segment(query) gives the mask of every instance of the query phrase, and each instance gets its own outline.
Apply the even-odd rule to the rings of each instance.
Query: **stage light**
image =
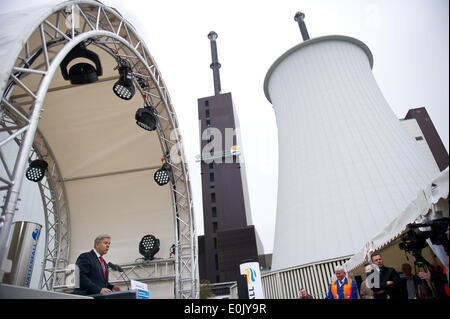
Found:
[[[60,65],[62,75],[65,80],[70,80],[71,84],[79,85],[80,84],[86,84],[93,83],[98,81],[98,76],[102,76],[102,67],[99,58],[97,54],[87,49],[85,43],[80,43],[70,51],[68,55],[64,58]],[[91,64],[83,62],[75,64],[70,68],[69,72],[67,72],[67,67],[70,62],[77,58],[85,58],[90,60],[95,63],[95,67]]]
[[[168,163],[164,163],[161,168],[156,171],[154,175],[154,179],[159,186],[162,186],[168,183],[171,177],[172,172],[171,171],[171,167]]]
[[[154,110],[152,107],[146,106],[143,108],[139,108],[136,112],[135,116],[136,124],[140,127],[146,130],[151,131],[155,130],[157,127],[157,118],[155,115]]]
[[[121,65],[120,67],[119,65],[119,75],[120,73],[119,80],[114,84],[113,89],[114,93],[119,97],[125,100],[129,100],[134,96],[135,92],[135,88],[133,84],[133,74],[131,68],[125,65]]]
[[[38,182],[42,180],[48,167],[48,163],[46,161],[37,159],[37,160],[32,161],[27,169],[25,174],[27,179],[34,182]]]
[[[147,260],[152,260],[154,259],[154,255],[159,251],[160,247],[160,240],[155,237],[156,236],[150,235],[145,235],[141,240],[139,244],[139,253]]]

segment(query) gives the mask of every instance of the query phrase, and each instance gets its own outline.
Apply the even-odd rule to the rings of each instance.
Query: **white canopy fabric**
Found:
[[[347,271],[350,271],[359,266],[367,260],[369,260],[372,253],[384,247],[398,237],[402,232],[406,230],[408,224],[425,220],[427,220],[433,206],[437,204],[440,199],[448,198],[449,190],[449,169],[448,167],[443,171],[425,188],[418,192],[417,197],[408,205],[406,209],[393,220],[380,232],[370,240],[349,260],[344,265]]]
[[[4,90],[10,74],[15,62],[28,38],[29,38],[36,27],[42,21],[49,15],[50,15],[57,1],[45,1],[42,3],[31,5],[21,8],[19,5],[16,11],[13,6],[14,10],[9,12],[1,12],[0,17],[0,96],[3,95]],[[61,3],[65,1],[58,1]]]
[[[99,55],[103,70],[98,82],[89,85],[73,86],[63,79],[59,70],[55,73],[44,102],[44,111],[37,127],[46,140],[58,164],[66,188],[70,210],[71,234],[71,250],[69,262],[74,262],[79,253],[91,247],[91,243],[97,232],[106,232],[116,238],[116,249],[109,254],[118,262],[129,262],[139,256],[136,249],[139,239],[148,232],[152,232],[161,238],[161,251],[168,252],[173,242],[173,227],[172,206],[169,187],[158,187],[153,180],[153,173],[161,164],[162,151],[157,132],[146,132],[136,125],[134,117],[137,108],[142,107],[143,103],[138,94],[129,101],[122,100],[113,95],[112,86],[118,74],[114,68],[117,62],[104,51],[92,45],[88,48]],[[24,47],[27,42],[31,45],[39,40],[38,26],[54,12],[74,2],[51,0],[37,6],[28,6],[0,15],[0,93],[3,94],[13,68],[25,54]],[[116,175],[133,176],[133,178],[122,178],[114,192],[108,191],[109,200],[98,195],[110,187],[110,174]],[[27,102],[29,98],[20,87],[16,86],[9,97],[18,104]],[[21,80],[34,92],[40,84],[36,77],[29,76]],[[126,227],[130,229],[129,237],[124,238],[124,223],[118,223],[117,216],[128,215]],[[155,227],[156,220],[166,220],[165,226]],[[147,216],[145,222],[136,221],[135,216]],[[96,4],[100,2],[87,0],[82,2],[86,7],[89,3]],[[33,64],[43,63],[42,54]],[[90,197],[80,196],[84,192],[96,195]],[[108,212],[108,218],[101,218],[102,211]],[[121,202],[126,209],[119,204],[113,205],[114,200]],[[143,193],[141,197],[134,198],[139,191]],[[142,172],[138,179],[135,172]],[[110,16],[111,23],[117,23]],[[119,251],[129,251],[125,255]],[[59,22],[63,27],[66,22]],[[80,198],[78,204],[75,198]],[[141,179],[145,180],[143,186]],[[55,21],[49,21],[56,25]]]

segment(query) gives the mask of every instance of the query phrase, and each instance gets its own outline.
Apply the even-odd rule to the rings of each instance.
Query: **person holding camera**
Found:
[[[402,281],[403,289],[405,296],[409,299],[427,299],[431,298],[431,290],[425,280],[422,279],[412,273],[412,268],[410,264],[404,263],[401,267],[403,273],[405,277]]]
[[[424,272],[419,272],[418,274],[421,279],[425,280],[429,280],[432,284],[434,294],[437,299],[449,299],[449,288],[447,276],[447,270],[446,266],[442,266],[428,264],[428,271]],[[445,250],[447,253],[447,257],[446,261],[448,266],[449,261],[448,252],[449,228],[447,224],[447,226],[445,234],[447,238],[447,243],[443,242]]]

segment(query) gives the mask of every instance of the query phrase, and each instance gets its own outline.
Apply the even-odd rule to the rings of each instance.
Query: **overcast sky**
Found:
[[[136,27],[145,37],[149,50],[157,62],[166,83],[179,118],[184,140],[188,142],[187,158],[190,165],[195,209],[198,218],[202,211],[200,173],[199,167],[193,158],[200,152],[197,116],[197,98],[214,95],[209,42],[207,35],[212,29],[220,35],[217,40],[222,88],[222,92],[231,92],[240,122],[253,219],[267,252],[272,252],[276,209],[278,166],[277,129],[273,107],[266,99],[263,92],[263,80],[270,66],[285,51],[302,41],[297,23],[293,19],[296,12],[301,11],[306,14],[305,22],[311,37],[335,34],[351,36],[363,41],[370,49],[374,57],[374,75],[389,104],[398,118],[403,118],[409,109],[425,105],[448,151],[449,111],[449,29],[448,0],[442,0],[329,1],[325,0],[283,1],[210,1],[167,1],[155,3],[151,1],[126,1],[127,7],[119,9],[136,17],[131,19]],[[203,226],[199,220],[197,228],[198,233],[203,233]],[[107,1],[112,4],[118,1]]]
[[[212,76],[210,46],[207,35],[212,29],[220,35],[217,40],[222,89],[223,93],[232,92],[235,107],[239,116],[247,174],[253,220],[262,240],[266,253],[272,253],[276,210],[278,159],[277,128],[273,107],[264,96],[263,83],[266,73],[273,62],[287,50],[302,41],[297,23],[293,19],[296,12],[301,11],[306,14],[305,21],[311,38],[325,35],[338,34],[357,38],[368,46],[374,57],[373,73],[384,96],[398,118],[403,118],[409,109],[425,106],[447,149],[449,142],[449,0],[443,0],[284,0],[276,1],[237,0],[217,1],[211,0],[173,1],[129,0],[104,0],[105,4],[115,7],[135,26],[157,63],[168,89],[180,122],[191,179],[198,234],[203,234],[200,171],[199,164],[195,162],[195,156],[200,154],[197,107],[197,99],[214,94]],[[10,1],[0,0],[0,11],[6,11],[11,6],[38,4],[43,1]]]

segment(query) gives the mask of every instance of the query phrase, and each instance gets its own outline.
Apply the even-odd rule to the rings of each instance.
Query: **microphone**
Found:
[[[108,262],[108,266],[112,269],[119,272],[122,278],[124,279],[128,289],[129,290],[130,288],[128,284],[128,283],[130,280],[126,274],[125,275],[123,268],[118,265],[114,264],[110,262]]]
[[[108,262],[108,266],[112,269],[116,271],[123,272],[123,269],[118,265],[114,264],[110,262]]]

